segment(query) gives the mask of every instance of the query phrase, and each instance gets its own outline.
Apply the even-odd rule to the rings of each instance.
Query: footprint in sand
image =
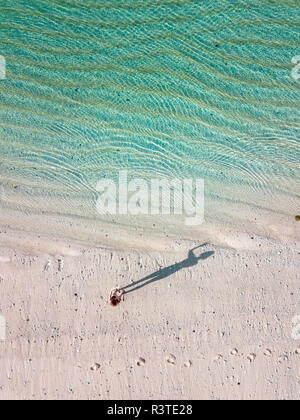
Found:
[[[295,352],[297,355],[300,355],[300,347],[298,347]]]
[[[96,363],[89,369],[92,371],[99,371],[100,367],[101,367],[100,364]]]
[[[192,362],[190,360],[184,363],[184,367],[189,368],[192,366]]]
[[[266,349],[264,352],[264,356],[269,357],[272,355],[272,351],[270,349]]]
[[[236,356],[237,356],[239,352],[238,353],[238,349],[234,348],[231,352],[231,355]]]
[[[278,359],[279,363],[283,363],[289,360],[289,358],[287,354],[284,354],[280,355]]]
[[[58,260],[58,271],[61,271],[59,272],[63,271],[64,266],[64,262],[62,258],[61,258],[59,259]]]
[[[218,354],[213,360],[215,362],[217,362],[223,360],[224,358],[222,354]]]
[[[144,366],[146,362],[144,358],[139,358],[136,362],[137,366]]]
[[[247,358],[250,363],[254,362],[254,361],[256,358],[256,354],[252,353],[248,355]]]
[[[44,267],[44,271],[48,271],[51,266],[51,260],[48,260]]]
[[[172,354],[170,354],[167,358],[167,362],[170,364],[175,365],[176,361],[176,357]]]

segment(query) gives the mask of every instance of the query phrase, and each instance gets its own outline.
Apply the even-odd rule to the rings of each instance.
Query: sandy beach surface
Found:
[[[195,251],[198,261],[196,265],[187,259],[189,250],[203,242],[172,242],[161,244],[159,250],[142,251],[90,248],[52,241],[23,234],[0,231],[0,313],[6,322],[6,341],[0,341],[0,399],[251,399],[300,399],[300,328],[296,325],[300,315],[299,288],[299,244],[295,242],[288,245],[258,237],[239,238],[230,246],[203,245]],[[109,293],[115,286],[124,287],[144,286],[125,295],[125,300],[117,308],[109,305]]]
[[[197,0],[7,0],[0,2],[0,346],[0,399],[27,400],[217,400],[300,399],[300,165],[299,105],[300,101],[299,1]],[[125,292],[123,301],[114,308],[110,303],[110,292],[117,287]]]

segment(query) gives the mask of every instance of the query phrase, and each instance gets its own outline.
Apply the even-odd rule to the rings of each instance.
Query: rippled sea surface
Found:
[[[246,227],[248,223],[268,219],[266,215],[290,218],[292,224],[296,214],[300,213],[299,202],[300,122],[299,118],[300,80],[297,76],[297,61],[292,59],[300,54],[300,4],[292,0],[207,0],[203,1],[175,0],[2,0],[0,4],[0,55],[6,58],[6,80],[0,80],[0,168],[2,225],[45,233],[51,218],[62,225],[72,224],[71,236],[77,237],[76,225],[93,221],[95,232],[104,222],[96,211],[96,182],[103,177],[117,177],[119,170],[127,170],[131,177],[200,178],[205,179],[206,219],[213,223],[224,222]],[[128,226],[135,221],[128,219]],[[52,234],[59,234],[53,227]]]

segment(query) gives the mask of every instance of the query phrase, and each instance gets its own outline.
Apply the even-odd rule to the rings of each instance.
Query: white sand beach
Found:
[[[200,0],[7,0],[0,2],[0,338],[0,400],[300,400],[300,141],[299,106],[300,100],[299,1]],[[111,301],[112,289],[119,295]]]
[[[300,313],[299,290],[299,242],[285,244],[275,240],[235,235],[235,244],[224,246],[207,244],[194,252],[199,258],[198,265],[178,264],[169,276],[165,268],[186,260],[188,251],[204,242],[172,241],[158,244],[158,250],[140,251],[83,247],[10,231],[1,231],[0,274],[1,315],[6,319],[6,340],[0,342],[0,399],[185,399],[300,399],[300,334],[295,323]],[[116,308],[109,304],[109,291],[116,286],[124,287],[160,270],[164,274],[136,285],[142,287],[125,295],[125,300]]]

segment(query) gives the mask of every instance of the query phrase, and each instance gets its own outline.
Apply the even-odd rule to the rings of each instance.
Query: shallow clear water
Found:
[[[0,7],[0,54],[6,58],[6,80],[0,80],[0,148],[1,206],[3,214],[44,215],[77,216],[101,221],[96,211],[96,183],[102,176],[117,178],[119,170],[128,170],[130,175],[148,178],[160,176],[170,178],[204,178],[206,187],[207,218],[212,220],[222,218],[221,206],[228,206],[226,218],[230,219],[230,212],[242,216],[239,205],[256,215],[263,210],[291,217],[299,212],[299,160],[300,156],[299,117],[300,81],[292,77],[292,58],[300,54],[299,40],[300,12],[299,2],[286,0],[232,1],[130,0],[61,0],[2,0]],[[19,228],[26,228],[24,219],[19,219]],[[37,231],[46,230],[46,226],[40,226]]]

